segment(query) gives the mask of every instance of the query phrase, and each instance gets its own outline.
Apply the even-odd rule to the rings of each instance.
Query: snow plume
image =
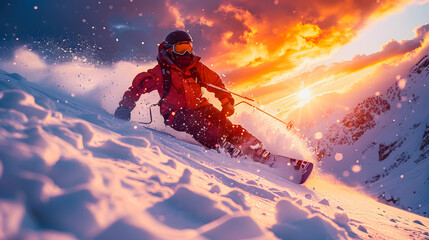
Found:
[[[15,51],[13,59],[0,63],[1,67],[10,71],[17,72],[34,83],[52,91],[62,93],[64,98],[69,99],[74,99],[77,101],[81,101],[90,106],[101,107],[110,113],[114,112],[124,92],[130,86],[133,79],[139,72],[145,71],[155,65],[154,63],[149,63],[117,62],[110,66],[104,66],[96,65],[90,62],[84,57],[75,57],[73,61],[69,62],[49,64],[38,55],[25,47],[21,47]],[[152,98],[147,100],[151,102]],[[158,100],[152,99],[156,102]]]
[[[233,118],[233,122],[238,122],[258,138],[266,145],[267,149],[276,154],[288,156],[299,159],[306,159],[304,160],[315,162],[312,149],[309,148],[305,138],[301,138],[297,133],[287,129],[286,125],[264,114],[245,105],[240,105],[237,109],[238,114]]]

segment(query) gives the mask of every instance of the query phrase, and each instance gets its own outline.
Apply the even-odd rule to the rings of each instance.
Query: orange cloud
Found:
[[[356,36],[358,31],[374,18],[398,9],[406,4],[408,0],[387,1],[379,0],[351,0],[347,1],[335,0],[309,1],[311,0],[297,1],[288,0],[280,1],[249,1],[237,0],[216,2],[204,0],[192,6],[179,2],[175,5],[180,11],[185,24],[193,35],[202,36],[202,40],[210,42],[202,53],[203,61],[213,66],[215,70],[224,72],[227,76],[226,80],[235,84],[235,90],[243,90],[263,86],[273,79],[280,79],[282,75],[296,68],[305,62],[326,54],[347,43]],[[194,20],[203,18],[211,24],[204,25]],[[198,41],[194,44],[198,47]]]
[[[346,61],[332,64],[331,66],[320,66],[309,72],[305,72],[290,79],[284,79],[284,81],[279,83],[253,89],[249,91],[245,92],[245,94],[263,98],[265,102],[269,102],[279,98],[281,95],[286,96],[285,92],[290,92],[288,88],[294,88],[295,92],[299,88],[301,83],[305,81],[305,86],[316,85],[326,91],[333,91],[336,89],[326,89],[327,85],[334,86],[338,80],[343,79],[344,77],[379,63],[381,63],[397,56],[403,56],[417,50],[429,41],[429,24],[418,27],[415,31],[415,38],[399,42],[395,40],[392,40],[382,47],[381,51],[367,55],[359,55],[355,57],[350,61]]]

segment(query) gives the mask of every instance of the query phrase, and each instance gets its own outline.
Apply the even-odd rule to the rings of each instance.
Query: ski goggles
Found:
[[[187,51],[190,54],[192,54],[193,49],[193,45],[192,42],[188,42],[188,41],[186,42],[180,42],[173,45],[173,47],[172,51],[177,54],[180,55],[184,55]]]

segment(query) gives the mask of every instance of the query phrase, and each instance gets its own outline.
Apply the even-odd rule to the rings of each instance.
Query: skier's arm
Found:
[[[221,88],[226,89],[226,88],[218,74],[213,71],[207,67],[203,64],[201,64],[201,70],[200,72],[203,84],[204,86],[204,83],[209,83],[216,86]],[[234,106],[234,99],[230,93],[221,90],[205,85],[206,89],[210,92],[214,93],[216,98],[221,102],[222,106],[223,106],[228,103],[229,103]]]
[[[135,108],[137,102],[142,94],[151,92],[157,88],[158,81],[156,81],[149,73],[144,72],[137,75],[134,79],[131,86],[124,94],[122,99],[119,103],[119,106],[115,112],[114,116],[121,119],[130,120],[130,115],[131,111]]]
[[[138,74],[134,79],[131,86],[129,88],[124,94],[122,99],[119,103],[120,106],[124,106],[128,108],[129,110],[133,110],[135,108],[136,104],[136,103],[142,94],[151,92],[152,91],[156,89],[157,89],[157,82],[159,81],[155,81],[152,76],[145,72]]]

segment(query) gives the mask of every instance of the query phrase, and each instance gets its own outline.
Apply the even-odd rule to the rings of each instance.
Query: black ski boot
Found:
[[[273,163],[274,165],[275,158],[274,160],[274,155],[264,148],[263,144],[259,142],[253,145],[248,146],[254,151],[252,157],[254,161],[271,166]]]
[[[243,153],[245,155],[253,159],[253,161],[258,162],[271,166],[274,162],[275,161],[274,156],[269,151],[265,149],[261,141],[260,141],[254,137],[252,137],[252,138],[245,142],[239,146],[238,147]]]
[[[231,156],[232,158],[236,158],[242,156],[243,154],[241,150],[237,148],[232,144],[224,139],[223,139],[220,144],[219,144],[221,148],[223,148],[225,152]]]

